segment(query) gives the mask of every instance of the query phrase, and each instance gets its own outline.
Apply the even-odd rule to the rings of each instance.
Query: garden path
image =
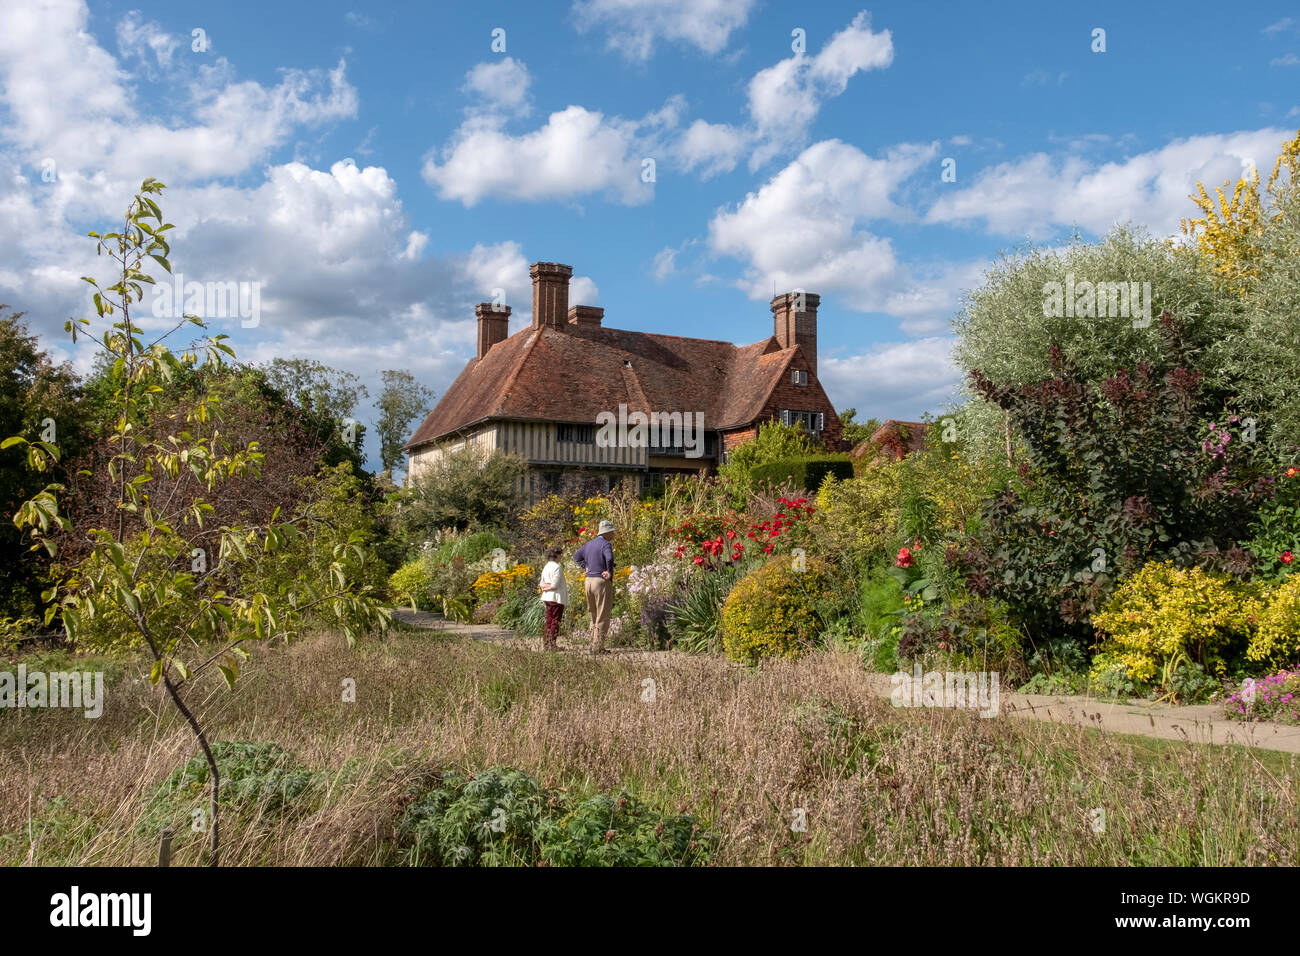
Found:
[[[1172,705],[1140,700],[1118,701],[1088,697],[1001,693],[1001,713],[1024,719],[1090,726],[1102,731],[1207,744],[1232,744],[1300,754],[1300,727],[1269,722],[1249,723],[1225,720],[1215,705]],[[398,609],[394,613],[399,620],[412,626],[433,629],[473,639],[503,643],[540,651],[540,638],[524,638],[494,624],[460,624],[429,612]],[[611,657],[621,660],[642,659],[670,653],[627,648],[610,648]],[[881,697],[889,697],[893,686],[889,674],[869,674],[870,685]],[[585,633],[559,638],[562,651],[583,652],[587,647]]]

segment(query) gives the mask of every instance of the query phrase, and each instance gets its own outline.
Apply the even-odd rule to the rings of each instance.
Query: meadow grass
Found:
[[[872,692],[857,657],[829,650],[748,670],[716,658],[673,653],[593,660],[584,654],[551,655],[426,631],[404,630],[349,651],[340,636],[319,634],[292,645],[258,646],[233,692],[214,674],[189,687],[188,699],[215,741],[275,742],[311,775],[312,785],[291,800],[233,804],[222,813],[224,865],[389,865],[403,859],[396,827],[415,784],[451,766],[469,772],[504,764],[580,796],[628,788],[661,813],[691,813],[718,836],[712,863],[724,865],[1295,865],[1300,862],[1300,764],[1294,755],[1103,734],[1090,728],[944,710],[896,709]],[[140,659],[122,662],[98,720],[61,710],[0,711],[0,861],[7,864],[153,865],[162,818],[152,802],[162,781],[198,753],[194,739],[149,680]],[[201,863],[205,836],[182,827],[175,837],[173,866]],[[1095,833],[1089,823],[1093,809],[1105,810],[1105,832]],[[344,678],[356,681],[356,703],[341,701]],[[656,702],[641,700],[645,677],[656,680]],[[807,830],[794,829],[800,810]]]

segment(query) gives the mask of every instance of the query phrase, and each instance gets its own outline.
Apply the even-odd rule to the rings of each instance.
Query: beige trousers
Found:
[[[613,587],[612,581],[597,577],[586,577],[585,582],[585,597],[592,624],[592,651],[598,651],[603,649],[610,622],[612,605]]]

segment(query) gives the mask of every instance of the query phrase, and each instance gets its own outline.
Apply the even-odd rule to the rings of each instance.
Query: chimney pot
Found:
[[[569,283],[573,271],[571,266],[552,262],[536,262],[531,265],[530,274],[533,284],[533,299],[532,328],[548,327],[563,331],[567,323]]]
[[[774,335],[782,349],[799,345],[808,364],[811,376],[815,378],[817,373],[817,311],[820,301],[820,295],[797,290],[776,296],[771,300],[771,309],[774,315]]]
[[[583,331],[600,328],[603,320],[604,309],[600,307],[577,305],[569,308],[568,313],[568,322],[578,330]]]
[[[511,312],[511,307],[492,303],[480,303],[475,306],[475,313],[477,321],[477,358],[483,358],[493,345],[505,340],[508,336],[509,317]]]

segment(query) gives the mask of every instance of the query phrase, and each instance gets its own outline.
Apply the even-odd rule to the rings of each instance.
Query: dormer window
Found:
[[[808,374],[806,370],[798,369],[792,369],[792,384],[799,386],[806,386],[808,383]]]

